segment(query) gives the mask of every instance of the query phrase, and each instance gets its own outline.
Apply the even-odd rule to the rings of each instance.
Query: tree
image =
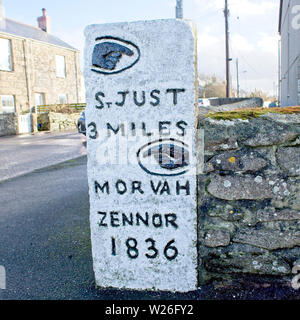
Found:
[[[250,97],[257,97],[261,98],[265,101],[268,100],[268,95],[267,93],[262,91],[262,90],[255,89],[255,90],[250,93],[249,96]]]
[[[216,97],[226,97],[226,83],[214,75],[211,76],[202,74],[200,75],[199,76],[199,80],[201,87],[199,91],[200,96],[207,98]]]

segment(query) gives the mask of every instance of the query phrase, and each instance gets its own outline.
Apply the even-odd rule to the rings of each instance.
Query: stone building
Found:
[[[300,0],[281,0],[280,4],[279,27],[279,32],[281,36],[281,65],[280,90],[281,88],[280,101],[282,106],[289,106],[300,105]]]
[[[42,10],[43,14],[38,19],[38,27],[29,26],[3,17],[1,7],[1,0],[0,1],[0,136],[1,134],[1,119],[3,124],[3,118],[5,114],[13,113],[18,114],[23,114],[31,111],[33,106],[47,104],[78,103],[83,101],[81,85],[81,77],[79,57],[79,51],[63,41],[49,33],[50,21],[45,9]]]

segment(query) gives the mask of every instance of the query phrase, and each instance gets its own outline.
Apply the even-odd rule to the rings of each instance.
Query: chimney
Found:
[[[44,8],[43,7],[42,12],[43,15],[37,18],[38,23],[38,27],[42,30],[49,33],[50,31],[50,19],[46,14],[46,9]]]
[[[2,29],[6,29],[6,25],[4,24],[6,24],[5,15],[5,10],[2,6],[2,0],[0,0],[0,28]]]
[[[176,3],[176,18],[179,19],[183,19],[183,13],[182,0],[177,0]]]

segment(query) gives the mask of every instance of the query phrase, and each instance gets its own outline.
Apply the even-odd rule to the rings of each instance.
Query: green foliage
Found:
[[[215,76],[212,76],[200,75],[199,78],[202,83],[204,83],[203,87],[204,87],[203,97],[204,96],[206,97],[204,98],[218,97],[223,98],[221,97],[226,97],[226,82],[220,79]]]

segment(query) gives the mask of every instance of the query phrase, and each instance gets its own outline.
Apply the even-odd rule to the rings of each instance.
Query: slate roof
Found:
[[[47,43],[78,51],[78,50],[55,36],[43,31],[39,28],[28,25],[9,19],[3,19],[1,20],[0,21],[0,33],[3,32],[9,34],[31,39],[36,40]]]

